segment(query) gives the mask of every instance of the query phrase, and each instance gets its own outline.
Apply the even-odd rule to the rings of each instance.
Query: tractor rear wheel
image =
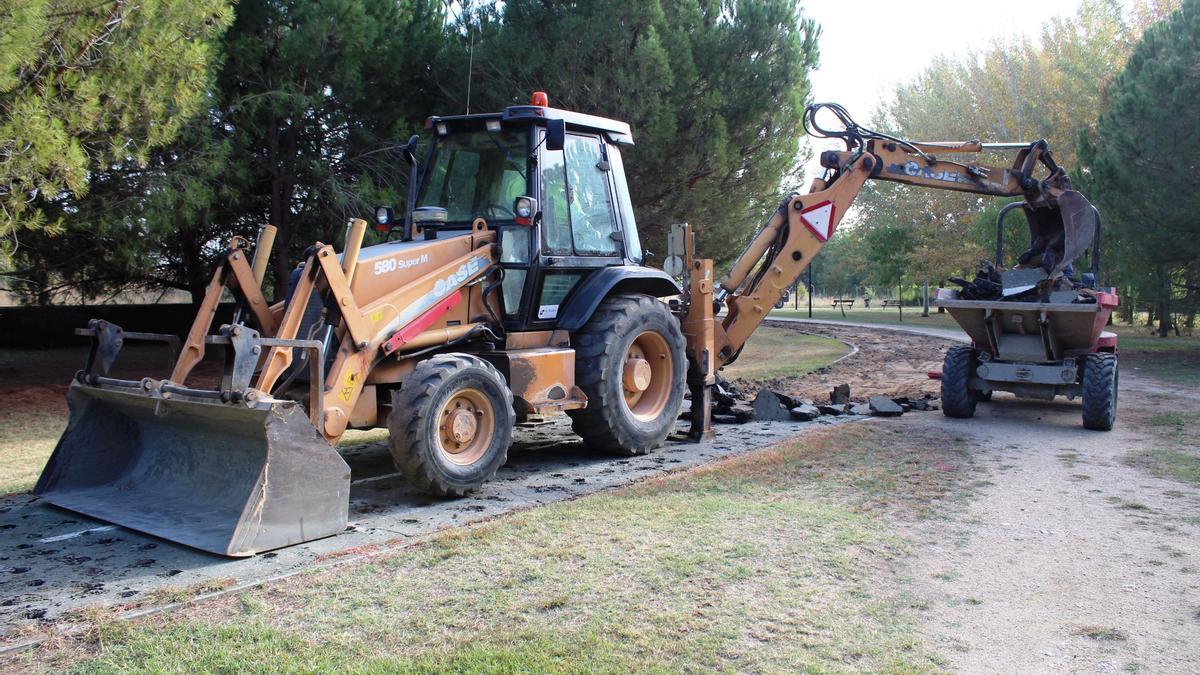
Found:
[[[955,418],[969,418],[974,415],[979,397],[978,393],[970,388],[969,383],[971,374],[974,369],[977,359],[975,351],[968,347],[954,347],[947,352],[944,361],[941,382],[941,402],[943,415]]]
[[[1094,353],[1087,355],[1084,365],[1082,399],[1082,412],[1083,426],[1088,430],[1110,431],[1115,423],[1118,398],[1118,361],[1116,355],[1107,353]]]
[[[599,306],[587,324],[572,336],[576,357],[576,383],[588,398],[587,408],[568,412],[573,421],[573,428],[589,448],[624,456],[641,455],[660,445],[673,428],[681,407],[685,382],[685,363],[684,340],[678,322],[664,303],[650,296],[638,294],[624,294],[611,296]]]
[[[392,410],[388,419],[391,452],[396,467],[412,484],[431,494],[460,497],[474,490],[491,478],[506,461],[514,426],[513,396],[500,373],[490,364],[476,357],[458,354],[435,356],[418,364],[392,396]]]

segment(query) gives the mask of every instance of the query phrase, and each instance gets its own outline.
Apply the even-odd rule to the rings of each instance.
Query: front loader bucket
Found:
[[[155,396],[144,392],[88,386],[75,381],[68,392],[70,422],[33,491],[51,504],[213,553],[240,557],[336,534],[346,528],[351,470],[337,452],[315,429],[299,405],[291,402],[261,403],[258,407]]]

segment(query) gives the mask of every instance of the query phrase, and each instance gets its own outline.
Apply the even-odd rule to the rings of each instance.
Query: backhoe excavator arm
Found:
[[[1072,190],[1064,169],[1055,164],[1046,142],[986,144],[975,141],[955,143],[916,143],[861,128],[836,104],[814,104],[806,110],[805,127],[812,136],[843,138],[847,150],[823,152],[820,159],[827,174],[814,180],[807,194],[787,196],[731,267],[724,279],[713,287],[712,261],[696,258],[690,226],[684,225],[678,237],[685,242],[682,252],[689,281],[682,322],[691,364],[689,380],[693,393],[693,415],[708,397],[702,389],[715,383],[715,371],[733,360],[776,303],[795,282],[833,233],[867,180],[884,180],[924,187],[968,192],[986,195],[1023,197],[1027,217],[1036,237],[1039,231],[1087,230],[1089,238],[1093,227],[1079,221],[1091,216],[1090,205]],[[1010,167],[1000,168],[942,158],[943,154],[970,155],[989,151],[1017,151]],[[846,127],[832,132],[817,126],[814,115],[828,108]],[[1059,208],[1059,197],[1072,192],[1070,213]],[[1048,253],[1045,260],[1063,264],[1061,252],[1054,258]],[[1089,210],[1086,216],[1080,212],[1079,199]],[[717,316],[723,305],[726,314]]]

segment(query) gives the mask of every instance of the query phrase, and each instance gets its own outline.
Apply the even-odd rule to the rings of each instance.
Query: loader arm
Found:
[[[712,261],[696,257],[690,226],[682,225],[684,269],[688,272],[688,291],[682,321],[692,368],[688,376],[696,407],[707,398],[701,388],[715,384],[715,372],[733,360],[776,303],[797,280],[831,236],[867,180],[883,180],[923,187],[997,196],[1021,196],[1032,228],[1035,223],[1092,232],[1090,225],[1064,221],[1083,218],[1074,200],[1070,213],[1060,212],[1058,198],[1073,191],[1064,169],[1055,163],[1046,142],[985,144],[978,141],[914,143],[861,128],[835,104],[813,104],[805,113],[806,130],[813,136],[843,138],[847,150],[822,152],[821,162],[827,173],[813,181],[807,194],[788,194],[718,284],[714,284]],[[1007,168],[946,159],[942,155],[976,155],[986,152],[1016,152]],[[816,112],[830,108],[846,127],[832,133],[815,124]]]

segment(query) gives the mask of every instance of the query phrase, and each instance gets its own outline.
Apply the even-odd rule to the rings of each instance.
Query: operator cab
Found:
[[[433,138],[428,154],[414,171],[416,188],[410,201],[415,204],[402,229],[403,240],[460,235],[470,231],[473,221],[481,217],[498,232],[500,248],[499,262],[504,274],[501,289],[505,330],[546,330],[556,327],[560,309],[583,280],[605,267],[640,266],[643,256],[622,163],[621,147],[634,145],[629,127],[623,122],[549,107],[545,94],[537,91],[530,105],[512,106],[502,112],[429,118],[425,123]],[[381,211],[376,218],[383,224],[393,215]]]

